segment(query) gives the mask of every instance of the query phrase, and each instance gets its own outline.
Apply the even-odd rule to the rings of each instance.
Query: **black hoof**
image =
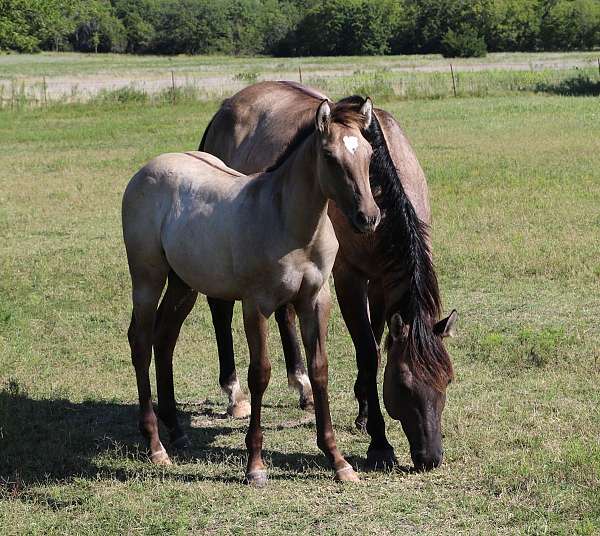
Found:
[[[307,398],[301,397],[299,401],[299,405],[300,409],[301,409],[308,412],[314,412],[314,402],[312,398]]]
[[[171,447],[176,450],[184,450],[188,449],[191,445],[191,442],[186,434],[183,434],[177,438],[172,440],[171,443]]]
[[[393,449],[372,449],[367,452],[367,463],[368,467],[374,470],[385,470],[390,469],[398,465],[398,462]]]

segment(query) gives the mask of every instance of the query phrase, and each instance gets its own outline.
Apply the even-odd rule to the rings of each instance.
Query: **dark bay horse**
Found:
[[[172,357],[181,326],[193,306],[198,292],[223,300],[241,300],[250,358],[248,380],[251,396],[251,418],[246,440],[248,455],[246,481],[259,486],[267,481],[262,456],[261,404],[271,374],[266,346],[267,318],[278,308],[291,302],[298,314],[314,398],[318,444],[334,468],[337,480],[358,480],[357,475],[338,450],[332,426],[327,388],[328,373],[325,341],[330,308],[328,280],[339,246],[327,211],[331,199],[360,232],[373,232],[381,218],[370,189],[369,172],[372,148],[362,134],[372,121],[372,105],[368,99],[358,108],[343,104],[335,106],[323,100],[314,112],[311,133],[290,149],[274,169],[249,177],[231,169],[213,155],[200,152],[164,154],[150,161],[131,179],[125,191],[122,206],[123,233],[132,282],[133,313],[128,334],[137,383],[140,408],[140,430],[149,443],[152,462],[169,465],[170,459],[160,440],[157,419],[152,406],[149,367],[154,347],[160,418],[169,429],[174,445],[186,443],[186,437],[178,422],[173,388]],[[167,279],[169,284],[159,307],[159,301]]]
[[[391,333],[384,383],[384,403],[390,416],[400,421],[410,444],[411,457],[417,469],[430,469],[439,465],[442,459],[441,420],[447,386],[453,374],[450,358],[441,340],[452,333],[457,316],[455,311],[440,321],[441,303],[436,274],[432,262],[429,233],[430,212],[426,179],[407,138],[394,118],[387,112],[376,109],[369,127],[364,134],[373,147],[374,154],[370,168],[371,185],[375,199],[382,212],[382,223],[372,235],[357,234],[352,221],[345,217],[340,206],[330,202],[329,212],[340,246],[333,271],[337,297],[343,317],[355,347],[358,373],[354,389],[359,405],[357,427],[366,429],[371,438],[367,459],[374,464],[395,463],[394,452],[387,439],[377,391],[377,372],[380,359],[379,348],[386,320],[394,319],[396,330]],[[247,173],[267,169],[281,154],[311,132],[314,112],[325,97],[317,91],[292,82],[264,82],[247,87],[223,102],[204,133],[200,148],[217,156],[232,167]],[[247,415],[247,404],[236,375],[231,334],[232,302],[209,298],[217,339],[221,369],[220,384],[229,397],[229,412],[235,416]],[[297,341],[293,306],[277,309],[275,315],[279,326],[290,384],[299,390],[301,407],[311,407],[312,395]],[[364,101],[360,98],[349,98],[344,102],[358,109]]]

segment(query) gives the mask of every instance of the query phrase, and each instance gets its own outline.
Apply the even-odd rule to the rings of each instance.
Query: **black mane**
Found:
[[[364,134],[374,150],[369,170],[372,189],[379,188],[381,192],[376,201],[382,213],[380,228],[381,237],[379,253],[388,270],[401,273],[409,282],[405,298],[401,303],[395,304],[387,311],[388,318],[397,311],[410,326],[407,350],[407,356],[413,364],[413,372],[435,387],[444,388],[448,379],[452,376],[452,368],[449,357],[439,337],[433,332],[432,327],[441,314],[442,308],[440,293],[429,244],[429,226],[419,218],[405,191],[391,156],[378,119],[373,112],[371,124]],[[364,99],[359,96],[352,96],[340,101],[362,106]]]

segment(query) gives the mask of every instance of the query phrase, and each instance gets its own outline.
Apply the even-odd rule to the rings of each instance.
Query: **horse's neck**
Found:
[[[327,217],[328,200],[322,192],[317,175],[314,135],[310,135],[304,142],[280,167],[271,173],[274,187],[279,190],[281,218],[287,231],[303,241],[310,242],[323,224]]]

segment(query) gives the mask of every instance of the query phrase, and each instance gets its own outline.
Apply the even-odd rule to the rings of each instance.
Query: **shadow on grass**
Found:
[[[567,79],[566,79],[559,83],[553,84],[549,84],[541,83],[536,86],[536,92],[540,92],[549,93],[557,95],[570,96],[600,96],[600,81],[595,81],[584,75],[580,75]]]
[[[181,422],[188,434],[192,445],[186,452],[175,457],[175,471],[150,465],[137,427],[138,405],[95,401],[74,403],[66,399],[32,399],[27,394],[10,388],[0,391],[0,496],[13,496],[27,501],[31,486],[66,482],[76,478],[92,479],[107,478],[125,481],[143,476],[152,476],[179,481],[210,481],[240,483],[243,476],[241,466],[246,460],[246,450],[242,438],[239,449],[214,445],[218,437],[234,433],[245,432],[246,423],[232,420],[215,410],[210,402],[198,404],[183,404],[179,411]],[[278,470],[269,478],[284,479],[298,477],[310,467],[331,471],[324,455],[316,454],[265,450],[264,454],[270,465]],[[240,466],[239,476],[231,476],[231,470],[221,475],[204,475],[186,464],[201,462],[212,463],[224,462],[231,463]],[[307,416],[299,420],[269,427],[275,432],[284,428],[310,427],[314,433],[313,417]],[[362,460],[349,458],[352,465],[362,466]],[[163,432],[160,436],[166,439],[169,435]]]

